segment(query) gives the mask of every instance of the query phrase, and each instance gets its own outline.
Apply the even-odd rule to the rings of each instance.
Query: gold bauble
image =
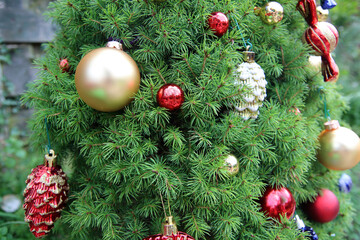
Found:
[[[321,22],[326,21],[329,15],[329,11],[328,9],[324,9],[320,6],[319,6],[316,8],[317,12],[318,21]]]
[[[239,171],[239,163],[237,159],[234,155],[226,155],[224,161],[224,168],[228,174],[228,175],[232,176],[236,175]]]
[[[75,81],[76,87],[81,99],[89,106],[97,110],[105,112],[111,112],[119,110],[129,104],[139,89],[140,83],[140,73],[136,63],[128,54],[123,51],[115,48],[106,47],[93,50],[83,57],[77,67],[75,75]]]
[[[265,23],[269,25],[273,25],[278,23],[283,19],[284,11],[282,6],[280,3],[271,1],[273,2],[271,2],[266,3],[262,8],[257,7],[254,9],[256,15],[260,16],[261,20]]]
[[[319,137],[320,147],[317,153],[317,158],[326,168],[340,171],[349,169],[355,166],[360,160],[360,138],[356,133],[349,129],[344,127],[340,127],[338,120],[333,120],[325,123],[325,130],[320,133]]]

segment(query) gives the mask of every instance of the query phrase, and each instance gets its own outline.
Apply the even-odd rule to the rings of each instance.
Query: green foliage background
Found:
[[[335,59],[340,67],[340,76],[339,83],[344,86],[341,92],[344,94],[346,100],[349,104],[349,109],[345,112],[344,119],[350,124],[352,129],[360,135],[360,87],[359,83],[360,77],[360,71],[359,67],[360,63],[360,38],[359,34],[360,30],[360,5],[359,1],[338,0],[338,6],[331,11],[331,19],[338,28],[340,33],[340,41],[338,46],[335,51]],[[360,233],[360,207],[357,200],[360,198],[360,190],[359,186],[360,182],[360,166],[356,166],[355,168],[351,169],[350,173],[352,177],[354,186],[351,196],[356,213],[347,238],[354,240],[359,239]]]

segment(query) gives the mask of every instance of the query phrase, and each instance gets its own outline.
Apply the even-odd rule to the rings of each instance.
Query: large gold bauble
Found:
[[[265,4],[263,7],[259,8],[260,7],[255,8],[255,13],[260,16],[261,20],[265,23],[269,25],[273,25],[278,23],[283,19],[284,11],[282,6],[280,3],[272,1]]]
[[[231,176],[232,176],[236,175],[239,171],[239,163],[237,159],[234,155],[226,155],[224,159],[224,170],[226,170],[227,174]]]
[[[80,97],[86,104],[95,109],[104,112],[111,112],[119,110],[129,104],[139,89],[140,83],[140,73],[136,63],[128,54],[121,50],[114,48],[105,47],[93,50],[83,57],[77,67],[75,75],[75,84]]]
[[[318,151],[317,156],[318,159],[326,168],[340,171],[349,169],[355,166],[360,160],[360,139],[358,135],[350,129],[346,128],[340,126],[337,120],[333,120],[325,123],[325,130],[321,132],[319,136],[320,148]]]

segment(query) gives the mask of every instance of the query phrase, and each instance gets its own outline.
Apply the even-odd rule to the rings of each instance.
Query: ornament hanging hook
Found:
[[[237,18],[234,18],[237,29],[238,31],[239,29],[240,34],[243,41],[244,46],[246,50],[247,51],[251,51],[253,46],[252,45],[251,41],[250,43],[250,38],[249,40],[248,38],[246,42],[241,31],[240,30],[241,30],[239,25],[236,19]]]
[[[55,151],[52,149],[50,149],[49,152],[49,154],[46,154],[45,157],[44,161],[45,163],[44,165],[48,167],[54,167],[56,163],[56,161],[55,163],[57,155],[55,155]]]
[[[48,122],[46,116],[45,119],[45,124],[47,137],[48,143],[48,145],[46,146],[48,154],[51,156],[51,144],[49,132],[49,127]]]
[[[325,118],[329,121],[331,121],[330,111],[327,107],[327,103],[326,96],[324,91],[324,87],[323,86],[319,86],[318,89],[319,94],[321,102],[322,100],[324,104],[324,112]]]
[[[164,212],[165,218],[167,218],[168,217],[166,213],[166,210],[164,202],[163,197],[161,193],[160,188],[158,189],[159,191],[159,193],[162,205]]]

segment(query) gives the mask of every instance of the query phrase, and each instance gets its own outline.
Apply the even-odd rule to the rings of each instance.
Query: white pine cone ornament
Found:
[[[239,64],[235,72],[235,79],[234,84],[236,87],[243,88],[248,92],[242,96],[243,99],[238,104],[235,108],[239,113],[244,120],[248,120],[249,118],[256,119],[259,113],[258,109],[261,107],[266,96],[266,87],[267,83],[263,69],[255,62],[255,53],[250,51],[245,51],[244,54],[247,61]]]
[[[33,169],[26,181],[27,185],[24,194],[25,201],[23,207],[25,211],[25,221],[29,223],[30,230],[36,238],[40,238],[48,234],[53,227],[56,220],[60,218],[61,212],[64,208],[68,197],[69,186],[67,182],[67,178],[60,166],[57,166],[55,161],[56,157],[54,150],[50,150],[50,154],[45,155],[45,165],[40,165]]]

